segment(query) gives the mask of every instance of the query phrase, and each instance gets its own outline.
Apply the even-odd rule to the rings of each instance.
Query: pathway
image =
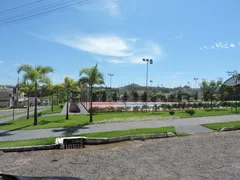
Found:
[[[28,130],[20,130],[12,131],[0,130],[0,141],[21,140],[31,139],[36,138],[43,138],[50,137],[65,136],[69,134],[91,133],[96,132],[103,132],[119,130],[126,130],[140,128],[154,128],[168,126],[174,126],[178,132],[185,132],[191,134],[197,133],[212,132],[212,130],[205,128],[199,125],[202,124],[220,122],[240,121],[240,115],[229,115],[227,116],[218,116],[210,117],[190,118],[183,119],[161,120],[142,121],[138,122],[127,122],[111,123],[99,124],[87,125],[83,127],[61,128],[48,129]]]
[[[25,110],[23,110],[15,111],[15,115],[14,118],[16,119],[26,116],[27,110],[26,108]],[[9,110],[7,115],[9,115],[9,116],[4,118],[0,118],[0,123],[3,123],[9,121],[13,119],[13,115],[12,117],[13,110]],[[46,107],[38,107],[38,112],[40,112],[46,109]],[[30,110],[30,114],[33,114],[34,112],[34,108],[31,108]],[[2,112],[0,111],[0,115],[3,115],[1,114]]]

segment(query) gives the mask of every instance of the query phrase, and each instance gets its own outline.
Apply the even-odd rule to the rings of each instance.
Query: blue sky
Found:
[[[165,1],[155,0],[98,0],[94,3],[83,6],[76,6],[66,11],[56,12],[26,21],[0,26],[0,84],[15,84],[17,77],[16,69],[19,64],[48,65],[54,67],[55,73],[50,75],[54,83],[60,83],[67,75],[77,80],[79,70],[86,67],[90,67],[98,63],[100,71],[105,74],[105,82],[109,87],[109,80],[108,73],[115,73],[112,82],[113,86],[122,86],[133,82],[141,85],[145,85],[146,65],[142,63],[142,58],[152,58],[155,64],[149,66],[149,79],[153,80],[153,85],[175,86],[186,85],[188,81],[194,84],[193,78],[205,79],[216,79],[221,76],[225,81],[227,77],[226,71],[234,70],[239,68],[240,50],[240,25],[239,21],[240,13],[238,8],[240,4],[239,0],[169,0]],[[3,0],[0,7],[0,11],[34,1],[24,0],[17,2],[13,0]],[[3,17],[0,13],[0,22]]]

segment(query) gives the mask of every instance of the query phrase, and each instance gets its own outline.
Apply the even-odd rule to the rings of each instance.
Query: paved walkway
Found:
[[[25,110],[15,111],[15,114],[14,119],[16,119],[26,116],[27,110],[26,108]],[[13,114],[13,110],[8,110],[8,114],[6,114],[11,116],[9,116],[4,118],[0,118],[0,123],[3,123],[9,121],[13,119],[12,112]],[[46,107],[38,107],[38,112],[40,112],[46,109]],[[29,112],[30,114],[30,115],[34,113],[34,108],[31,108]],[[2,115],[2,113],[0,110],[0,115]]]
[[[200,126],[200,124],[219,122],[240,121],[240,115],[229,115],[227,116],[217,116],[211,117],[191,118],[182,119],[162,120],[153,120],[149,121],[131,122],[126,122],[98,124],[88,125],[83,127],[65,128],[44,129],[34,130],[22,130],[12,131],[0,130],[0,141],[18,140],[22,140],[38,138],[54,137],[61,136],[65,136],[69,134],[91,133],[94,132],[103,132],[119,130],[126,130],[140,128],[154,128],[168,126],[174,126],[178,132],[185,132],[191,134],[197,133],[212,132],[212,130]]]

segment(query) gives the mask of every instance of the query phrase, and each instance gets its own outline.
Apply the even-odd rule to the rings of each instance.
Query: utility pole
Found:
[[[110,90],[112,86],[112,77],[115,75],[113,74],[108,74],[109,77],[110,75]]]
[[[148,96],[148,64],[153,64],[153,60],[151,59],[142,59],[145,63],[146,61],[147,66],[146,75],[146,97],[147,95],[146,100],[146,104],[147,106]]]
[[[188,92],[190,92],[190,82],[187,82],[188,86]]]

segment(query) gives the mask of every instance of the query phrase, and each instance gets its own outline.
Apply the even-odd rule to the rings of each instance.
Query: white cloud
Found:
[[[211,47],[211,49],[225,49],[234,48],[237,46],[233,43],[229,43],[229,41],[225,41],[227,42],[219,42],[214,44],[208,47]],[[206,46],[204,46],[200,48],[200,50],[204,50],[205,48],[205,50],[210,49]]]
[[[92,54],[95,59],[100,62],[105,61],[112,63],[130,63],[139,64],[143,63],[141,58],[146,58],[150,59],[159,60],[160,57],[162,57],[163,52],[161,48],[157,43],[145,40],[141,40],[137,38],[133,37],[129,37],[125,38],[119,36],[113,35],[104,35],[88,34],[84,34],[80,33],[80,34],[69,33],[66,35],[60,35],[51,37],[39,35],[32,33],[28,35],[32,35],[35,37],[52,42],[58,43],[78,50],[87,52]]]
[[[94,54],[110,56],[122,57],[123,56],[130,56],[132,53],[129,46],[128,41],[116,36],[75,36],[77,37],[69,38],[60,38],[62,37],[56,38],[57,42],[64,45],[80,50],[89,52]]]
[[[120,12],[119,6],[115,0],[104,0],[104,6],[103,10],[107,10],[112,17],[119,17],[121,13]]]
[[[117,64],[119,64],[126,63],[122,60],[115,59],[111,59],[107,61],[110,63]]]

